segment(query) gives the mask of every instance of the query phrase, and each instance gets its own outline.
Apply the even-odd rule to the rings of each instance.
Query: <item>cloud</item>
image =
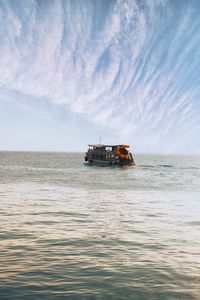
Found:
[[[200,23],[196,1],[185,2],[181,5],[179,1],[93,1],[21,1],[0,1],[0,63],[1,67],[0,80],[0,93],[5,88],[10,93],[14,90],[35,97],[39,101],[44,97],[74,113],[82,116],[101,128],[114,132],[118,132],[121,138],[130,138],[143,147],[148,144],[148,148],[153,151],[165,150],[180,151],[191,151],[195,147],[200,149],[200,145],[196,138],[200,133],[200,73],[200,41],[198,37],[198,30]],[[28,96],[25,105],[29,105]]]

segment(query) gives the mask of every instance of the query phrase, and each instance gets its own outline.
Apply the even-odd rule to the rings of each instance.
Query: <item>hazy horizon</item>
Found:
[[[26,150],[20,149],[22,150],[6,149],[0,149],[0,153],[12,152],[27,153],[46,153],[65,154],[69,154],[71,153],[84,155],[87,149],[87,147],[86,146],[85,150],[79,151],[74,150],[69,151],[55,150]],[[130,152],[135,156],[133,157],[142,155],[153,156],[157,155],[160,156],[172,156],[176,157],[180,156],[191,157],[199,157],[200,155],[200,154],[194,153],[173,153],[149,152],[133,152],[132,148],[131,150],[130,148]]]

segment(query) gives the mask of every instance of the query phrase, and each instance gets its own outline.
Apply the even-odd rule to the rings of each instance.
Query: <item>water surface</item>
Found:
[[[0,299],[168,299],[200,299],[200,169],[200,158],[193,156],[134,155],[138,166],[132,168],[100,167],[83,165],[83,154],[67,153],[0,152]]]

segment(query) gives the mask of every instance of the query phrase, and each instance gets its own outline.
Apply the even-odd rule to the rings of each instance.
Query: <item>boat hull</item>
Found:
[[[110,166],[127,167],[134,166],[135,164],[136,163],[129,161],[131,162],[123,161],[125,162],[121,161],[117,161],[105,160],[95,159],[93,159],[85,163],[88,165],[106,166]]]

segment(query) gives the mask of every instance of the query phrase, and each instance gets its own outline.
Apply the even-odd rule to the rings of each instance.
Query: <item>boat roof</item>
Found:
[[[91,147],[95,147],[99,148],[104,147],[119,147],[128,148],[131,146],[122,144],[115,145],[111,145],[97,144],[90,144],[87,146]]]

